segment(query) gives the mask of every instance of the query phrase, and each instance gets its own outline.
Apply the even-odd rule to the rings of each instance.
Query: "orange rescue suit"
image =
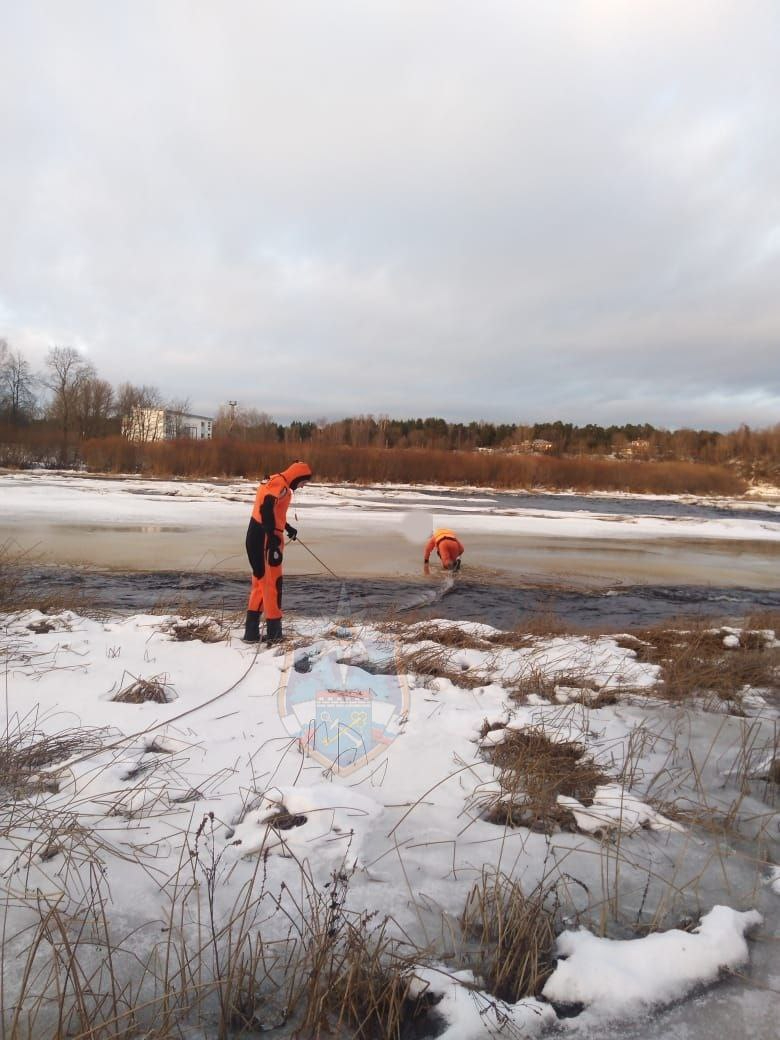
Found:
[[[292,536],[297,532],[287,524],[287,513],[295,488],[312,476],[312,469],[305,462],[296,462],[280,473],[275,474],[259,485],[253,507],[246,538],[246,550],[252,570],[252,585],[249,598],[248,611],[263,611],[267,620],[282,618],[282,597],[283,577],[282,562],[285,531]]]
[[[460,556],[465,552],[465,548],[451,529],[436,529],[424,549],[424,562],[428,563],[431,554],[435,549],[441,560],[444,569],[451,569]]]

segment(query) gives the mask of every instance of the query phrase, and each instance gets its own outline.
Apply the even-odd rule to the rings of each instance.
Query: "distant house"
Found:
[[[625,455],[631,457],[638,455],[645,455],[649,454],[651,446],[649,440],[645,439],[636,439],[629,442],[622,453]]]
[[[550,453],[554,448],[554,443],[544,439],[535,439],[533,440],[525,440],[515,443],[512,447],[512,453],[517,454],[544,453]]]
[[[146,442],[186,438],[199,440],[212,438],[213,417],[189,414],[164,408],[145,408],[135,407],[129,416],[124,417],[122,423],[122,435],[132,440]]]

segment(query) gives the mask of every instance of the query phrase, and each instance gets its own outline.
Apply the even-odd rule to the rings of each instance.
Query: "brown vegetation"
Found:
[[[203,618],[196,618],[175,620],[163,628],[175,641],[198,641],[206,643],[224,642],[229,638],[230,630],[228,625],[211,617]]]
[[[599,490],[656,493],[738,494],[746,488],[743,481],[725,468],[692,463],[623,461],[588,458],[562,458],[416,449],[354,448],[314,443],[292,447],[281,443],[255,444],[230,440],[160,442],[142,445],[117,437],[84,442],[81,455],[90,471],[140,473],[156,476],[221,477],[242,476],[254,478],[283,469],[296,454],[304,454],[319,481],[369,483],[430,483],[521,488],[545,487],[550,489],[583,491]]]
[[[591,805],[596,787],[609,781],[607,775],[591,760],[586,757],[584,747],[577,742],[552,739],[541,727],[507,731],[502,742],[484,747],[485,757],[500,770],[500,794],[490,796],[487,806],[483,806],[484,816],[490,822],[512,827],[521,826],[548,833],[560,828],[574,829],[574,820],[570,811],[560,806],[557,801],[559,794],[575,798],[583,805]],[[486,723],[482,731],[483,738],[493,728]]]
[[[472,670],[468,665],[459,664],[454,658],[455,650],[451,647],[440,647],[422,646],[396,655],[393,669],[400,673],[408,673],[423,677],[427,680],[444,679],[461,688],[472,689],[489,684],[490,677]]]
[[[499,454],[431,449],[356,447],[315,442],[292,444],[278,441],[256,443],[224,438],[207,441],[182,440],[138,443],[116,435],[81,441],[76,454],[64,461],[71,465],[81,463],[91,472],[190,478],[245,477],[253,479],[284,468],[295,456],[304,455],[321,481],[368,483],[435,483],[512,488],[540,488],[584,492],[595,490],[651,493],[740,494],[747,483],[728,467],[683,461],[645,461],[608,459],[589,456],[573,457]],[[0,465],[24,467],[33,461],[54,466],[64,462],[52,433],[37,429],[25,432],[23,441],[18,431],[0,430]]]
[[[152,702],[164,704],[173,700],[174,696],[164,676],[155,676],[148,679],[134,678],[132,682],[110,699],[115,702],[135,704],[140,704],[146,702]]]
[[[78,752],[92,752],[100,746],[102,738],[101,731],[78,727],[50,735],[38,730],[36,717],[33,712],[26,719],[10,719],[0,737],[0,807],[9,800],[26,798],[41,792],[55,792],[59,789],[55,770],[51,771],[52,766],[65,761]]]
[[[556,911],[553,890],[540,885],[528,896],[524,895],[520,882],[500,872],[485,869],[469,894],[460,923],[465,936],[478,944],[473,969],[489,993],[512,1004],[526,997],[539,995],[554,966],[554,946],[556,935]]]
[[[681,701],[694,696],[709,697],[728,704],[734,710],[738,711],[746,688],[777,690],[780,686],[780,651],[772,645],[774,640],[761,630],[742,630],[738,636],[738,645],[728,647],[724,641],[731,632],[702,623],[687,624],[683,630],[659,626],[638,631],[631,636],[618,638],[618,645],[634,651],[638,660],[661,666],[661,681],[653,692],[674,701]]]

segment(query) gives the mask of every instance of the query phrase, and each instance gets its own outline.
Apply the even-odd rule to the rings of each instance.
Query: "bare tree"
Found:
[[[0,339],[0,412],[12,425],[21,425],[32,420],[35,410],[34,379],[29,364],[20,352],[9,351],[6,341]]]
[[[88,379],[97,376],[94,369],[74,347],[57,346],[51,349],[47,355],[46,364],[49,372],[42,380],[43,384],[51,390],[53,396],[49,409],[50,415],[59,421],[61,430],[60,463],[68,462],[68,442],[76,410],[76,395],[81,385]]]
[[[166,406],[166,437],[171,438],[178,438],[186,435],[186,428],[185,419],[189,412],[191,407],[189,398],[171,399]]]
[[[275,442],[278,438],[278,430],[277,425],[269,414],[254,408],[237,405],[237,402],[230,402],[226,405],[220,406],[214,422],[214,435],[218,437],[229,437],[242,440],[256,442]]]
[[[81,381],[74,392],[74,409],[81,440],[106,435],[112,412],[113,398],[113,389],[107,381],[94,376],[89,376]]]
[[[161,392],[155,387],[146,385],[136,386],[129,383],[123,383],[118,387],[114,397],[114,415],[121,419],[123,434],[133,440],[147,442],[164,438],[164,402]]]

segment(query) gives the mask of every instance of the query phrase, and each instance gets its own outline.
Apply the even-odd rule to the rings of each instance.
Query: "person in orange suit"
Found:
[[[464,547],[452,530],[441,528],[435,530],[425,547],[424,554],[424,565],[428,565],[431,553],[435,550],[439,555],[443,569],[456,571],[460,569],[461,562],[460,558],[465,551]]]
[[[312,477],[312,470],[306,462],[296,461],[285,470],[266,479],[258,487],[246,536],[246,551],[252,570],[252,580],[243,639],[247,642],[260,642],[259,626],[261,612],[266,615],[266,643],[278,643],[283,639],[282,630],[283,547],[285,532],[292,541],[297,537],[297,531],[286,519],[293,492]]]

